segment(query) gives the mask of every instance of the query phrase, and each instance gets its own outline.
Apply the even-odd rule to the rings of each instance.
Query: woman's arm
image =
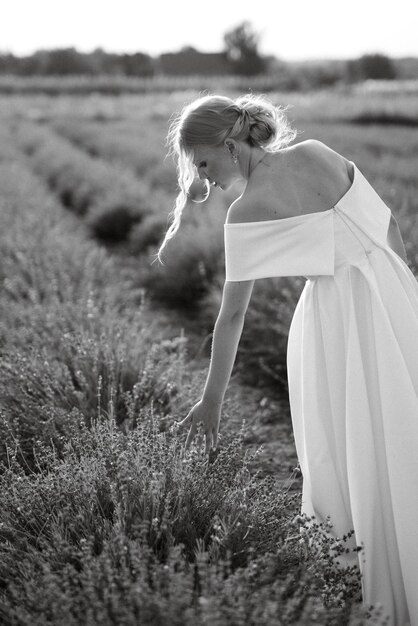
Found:
[[[403,259],[406,264],[407,262],[407,257],[405,248],[400,231],[398,224],[395,218],[392,214],[388,230],[387,239],[387,244]]]
[[[180,427],[191,426],[186,441],[186,449],[189,447],[197,431],[198,422],[203,424],[206,440],[206,454],[212,447],[216,448],[219,428],[221,407],[233,367],[248,305],[251,296],[254,280],[238,282],[225,282],[221,307],[214,328],[210,366],[202,398],[190,411],[186,418],[179,423]]]
[[[221,405],[228,385],[244,323],[245,315],[250,299],[253,287],[254,281],[243,281],[241,282],[225,282],[221,307],[214,327],[211,358],[208,375],[202,399]]]

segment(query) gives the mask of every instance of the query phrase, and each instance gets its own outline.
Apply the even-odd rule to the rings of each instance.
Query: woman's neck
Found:
[[[240,159],[240,168],[243,178],[248,181],[250,177],[256,168],[266,155],[266,151],[263,149],[258,147],[254,148],[245,146],[241,151],[239,161]]]

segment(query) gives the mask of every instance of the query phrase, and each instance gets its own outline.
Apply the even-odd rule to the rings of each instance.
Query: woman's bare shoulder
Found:
[[[331,165],[340,166],[344,164],[346,168],[350,168],[350,161],[342,155],[320,140],[314,139],[309,139],[299,144],[307,156],[312,156],[314,155]]]
[[[322,196],[325,207],[330,201],[329,197],[340,197],[347,186],[349,177],[352,181],[352,167],[351,162],[321,141],[314,139],[308,139],[283,150],[280,154],[270,155],[264,172],[260,167],[258,174],[240,197],[231,204],[227,217],[226,223],[252,222],[262,220],[278,219],[305,212],[305,207],[311,206],[311,200],[319,180],[321,183],[318,196]],[[320,210],[324,207],[313,207]]]

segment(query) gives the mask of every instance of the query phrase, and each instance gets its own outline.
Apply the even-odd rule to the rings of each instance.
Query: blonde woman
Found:
[[[364,555],[353,553],[362,573],[363,601],[369,604],[382,604],[393,626],[418,625],[418,533],[416,523],[418,516],[418,285],[406,262],[405,248],[395,218],[356,165],[317,140],[308,140],[290,146],[297,133],[290,127],[283,110],[262,97],[246,96],[234,100],[219,96],[205,96],[188,105],[171,125],[169,139],[177,157],[179,189],[173,220],[159,251],[177,231],[189,188],[196,175],[224,191],[239,179],[247,184],[241,196],[230,205],[225,225],[225,252],[226,276],[221,307],[214,329],[211,360],[203,395],[180,425],[190,427],[185,447],[189,446],[202,422],[208,451],[217,445],[222,403],[232,369],[255,279],[297,275],[307,278],[289,330],[287,364],[292,421],[297,452],[303,476],[302,511],[322,522],[329,514],[336,537],[355,529],[355,545],[364,546]]]

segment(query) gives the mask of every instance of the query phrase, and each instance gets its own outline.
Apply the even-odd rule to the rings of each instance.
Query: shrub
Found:
[[[17,139],[21,147],[31,154],[31,161],[37,173],[41,175],[60,198],[64,205],[78,215],[83,216],[89,213],[93,207],[97,225],[99,221],[99,214],[109,213],[113,221],[120,206],[125,206],[133,221],[140,218],[146,213],[156,209],[161,198],[158,194],[150,195],[148,186],[143,182],[138,180],[128,171],[119,165],[108,163],[99,159],[93,159],[50,130],[26,122],[18,126]]]
[[[355,569],[337,567],[333,555],[335,541],[327,528],[316,528],[301,516],[294,516],[298,501],[283,490],[272,489],[270,480],[259,481],[247,471],[248,456],[242,447],[242,436],[226,439],[210,463],[194,445],[185,457],[174,430],[161,433],[153,411],[144,411],[136,429],[124,435],[115,426],[115,415],[110,409],[88,429],[82,419],[67,439],[60,457],[42,445],[36,444],[37,473],[25,474],[16,459],[16,451],[9,449],[8,460],[0,476],[2,523],[0,530],[0,577],[2,589],[2,616],[9,624],[138,624],[233,624],[256,623],[265,626],[284,624],[365,624],[366,610],[358,608],[359,578]],[[337,553],[346,548],[341,540]]]
[[[223,271],[224,262],[223,249],[223,219],[221,213],[202,214],[195,220],[190,219],[183,224],[173,240],[169,242],[164,253],[164,266],[156,262],[143,268],[140,279],[143,285],[151,297],[168,306],[190,309],[194,309],[198,306],[201,299],[208,291],[218,275]]]
[[[59,208],[41,183],[18,161],[0,165],[0,186],[3,196],[2,222],[8,226],[0,230],[0,240],[3,262],[0,273],[4,287],[0,304],[1,317],[0,338],[2,353],[0,382],[1,436],[10,446],[17,439],[26,454],[26,463],[32,463],[31,451],[35,440],[52,441],[59,449],[70,425],[65,421],[73,409],[79,409],[88,424],[99,413],[98,393],[102,403],[108,403],[113,392],[112,401],[118,412],[118,418],[122,423],[127,415],[127,404],[134,401],[138,407],[154,404],[162,414],[175,410],[174,401],[179,411],[188,399],[187,391],[183,388],[183,397],[177,397],[184,369],[184,337],[165,339],[158,322],[140,299],[140,295],[128,285],[126,276],[104,250],[92,246],[64,212],[59,216]]]
[[[94,236],[98,239],[109,243],[123,241],[127,239],[133,225],[141,220],[140,216],[135,214],[132,208],[122,204],[110,207],[111,208],[101,207],[98,217],[90,217],[89,221],[91,230]]]
[[[128,249],[131,254],[138,256],[147,252],[149,247],[154,249],[160,244],[167,228],[167,219],[163,215],[155,214],[147,216],[142,222],[133,226],[129,234]]]

